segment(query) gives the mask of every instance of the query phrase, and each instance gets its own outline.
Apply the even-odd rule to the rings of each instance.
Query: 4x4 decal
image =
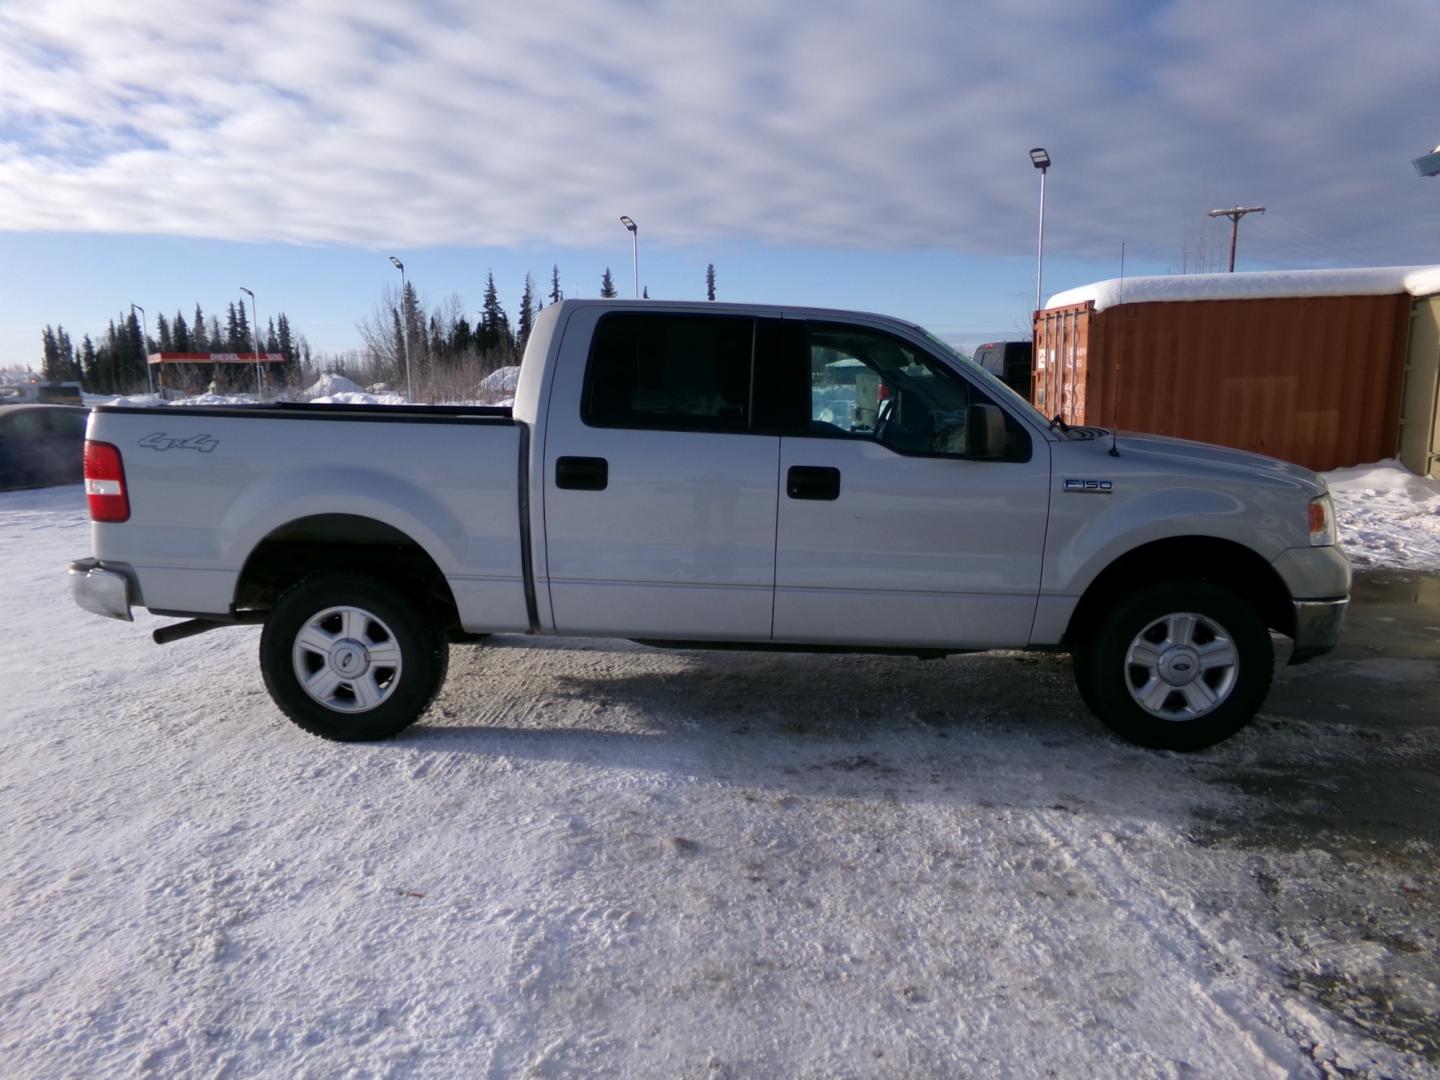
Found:
[[[138,441],[139,446],[159,451],[166,451],[174,449],[191,450],[208,453],[214,450],[219,444],[218,440],[205,433],[188,437],[171,436],[162,432],[155,432]]]

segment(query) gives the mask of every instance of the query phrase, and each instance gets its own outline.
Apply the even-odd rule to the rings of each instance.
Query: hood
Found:
[[[1151,434],[1121,432],[1116,441],[1122,467],[1129,469],[1142,468],[1146,471],[1162,471],[1179,475],[1216,474],[1229,478],[1291,487],[1305,492],[1308,499],[1327,490],[1324,480],[1310,469],[1261,454],[1194,441]],[[1110,438],[1099,438],[1093,441],[1108,452]]]

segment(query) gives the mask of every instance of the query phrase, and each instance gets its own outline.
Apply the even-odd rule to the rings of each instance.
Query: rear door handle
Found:
[[[840,492],[840,473],[838,469],[829,467],[792,466],[787,473],[787,494],[791,499],[804,500],[831,501],[838,499]]]
[[[555,481],[557,488],[568,490],[593,491],[605,490],[608,485],[608,463],[606,459],[597,457],[562,456],[557,459],[556,464]]]

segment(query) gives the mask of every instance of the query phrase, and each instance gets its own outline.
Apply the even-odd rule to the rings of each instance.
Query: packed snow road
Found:
[[[286,724],[260,684],[253,627],[155,647],[145,630],[78,612],[64,595],[64,562],[89,550],[79,488],[0,495],[7,678],[0,777],[7,819],[0,929],[0,1050],[6,1076],[1183,1076],[1440,1075],[1440,867],[1440,575],[1387,572],[1361,580],[1346,642],[1335,657],[1277,673],[1277,686],[1253,727],[1215,750],[1182,757],[1121,745],[1082,710],[1063,657],[999,653],[948,661],[653,651],[621,643],[496,641],[454,648],[448,686],[427,720],[390,744],[339,747]]]

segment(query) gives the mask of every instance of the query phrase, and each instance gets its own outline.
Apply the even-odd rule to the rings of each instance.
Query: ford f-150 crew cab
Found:
[[[1351,583],[1325,484],[1311,471],[1264,457],[1201,444],[1050,423],[997,379],[908,322],[853,312],[707,303],[564,301],[541,313],[526,350],[513,407],[282,405],[94,409],[85,454],[94,556],[70,565],[73,596],[83,609],[128,620],[133,606],[192,620],[154,632],[159,642],[232,623],[261,622],[260,669],[276,704],[304,730],[341,741],[385,738],[411,723],[429,707],[446,674],[449,642],[492,633],[618,637],[664,646],[879,651],[929,656],[999,648],[1070,649],[1082,698],[1117,733],[1140,744],[1188,750],[1211,744],[1241,729],[1263,702],[1273,674],[1272,630],[1293,640],[1292,663],[1336,645]]]

